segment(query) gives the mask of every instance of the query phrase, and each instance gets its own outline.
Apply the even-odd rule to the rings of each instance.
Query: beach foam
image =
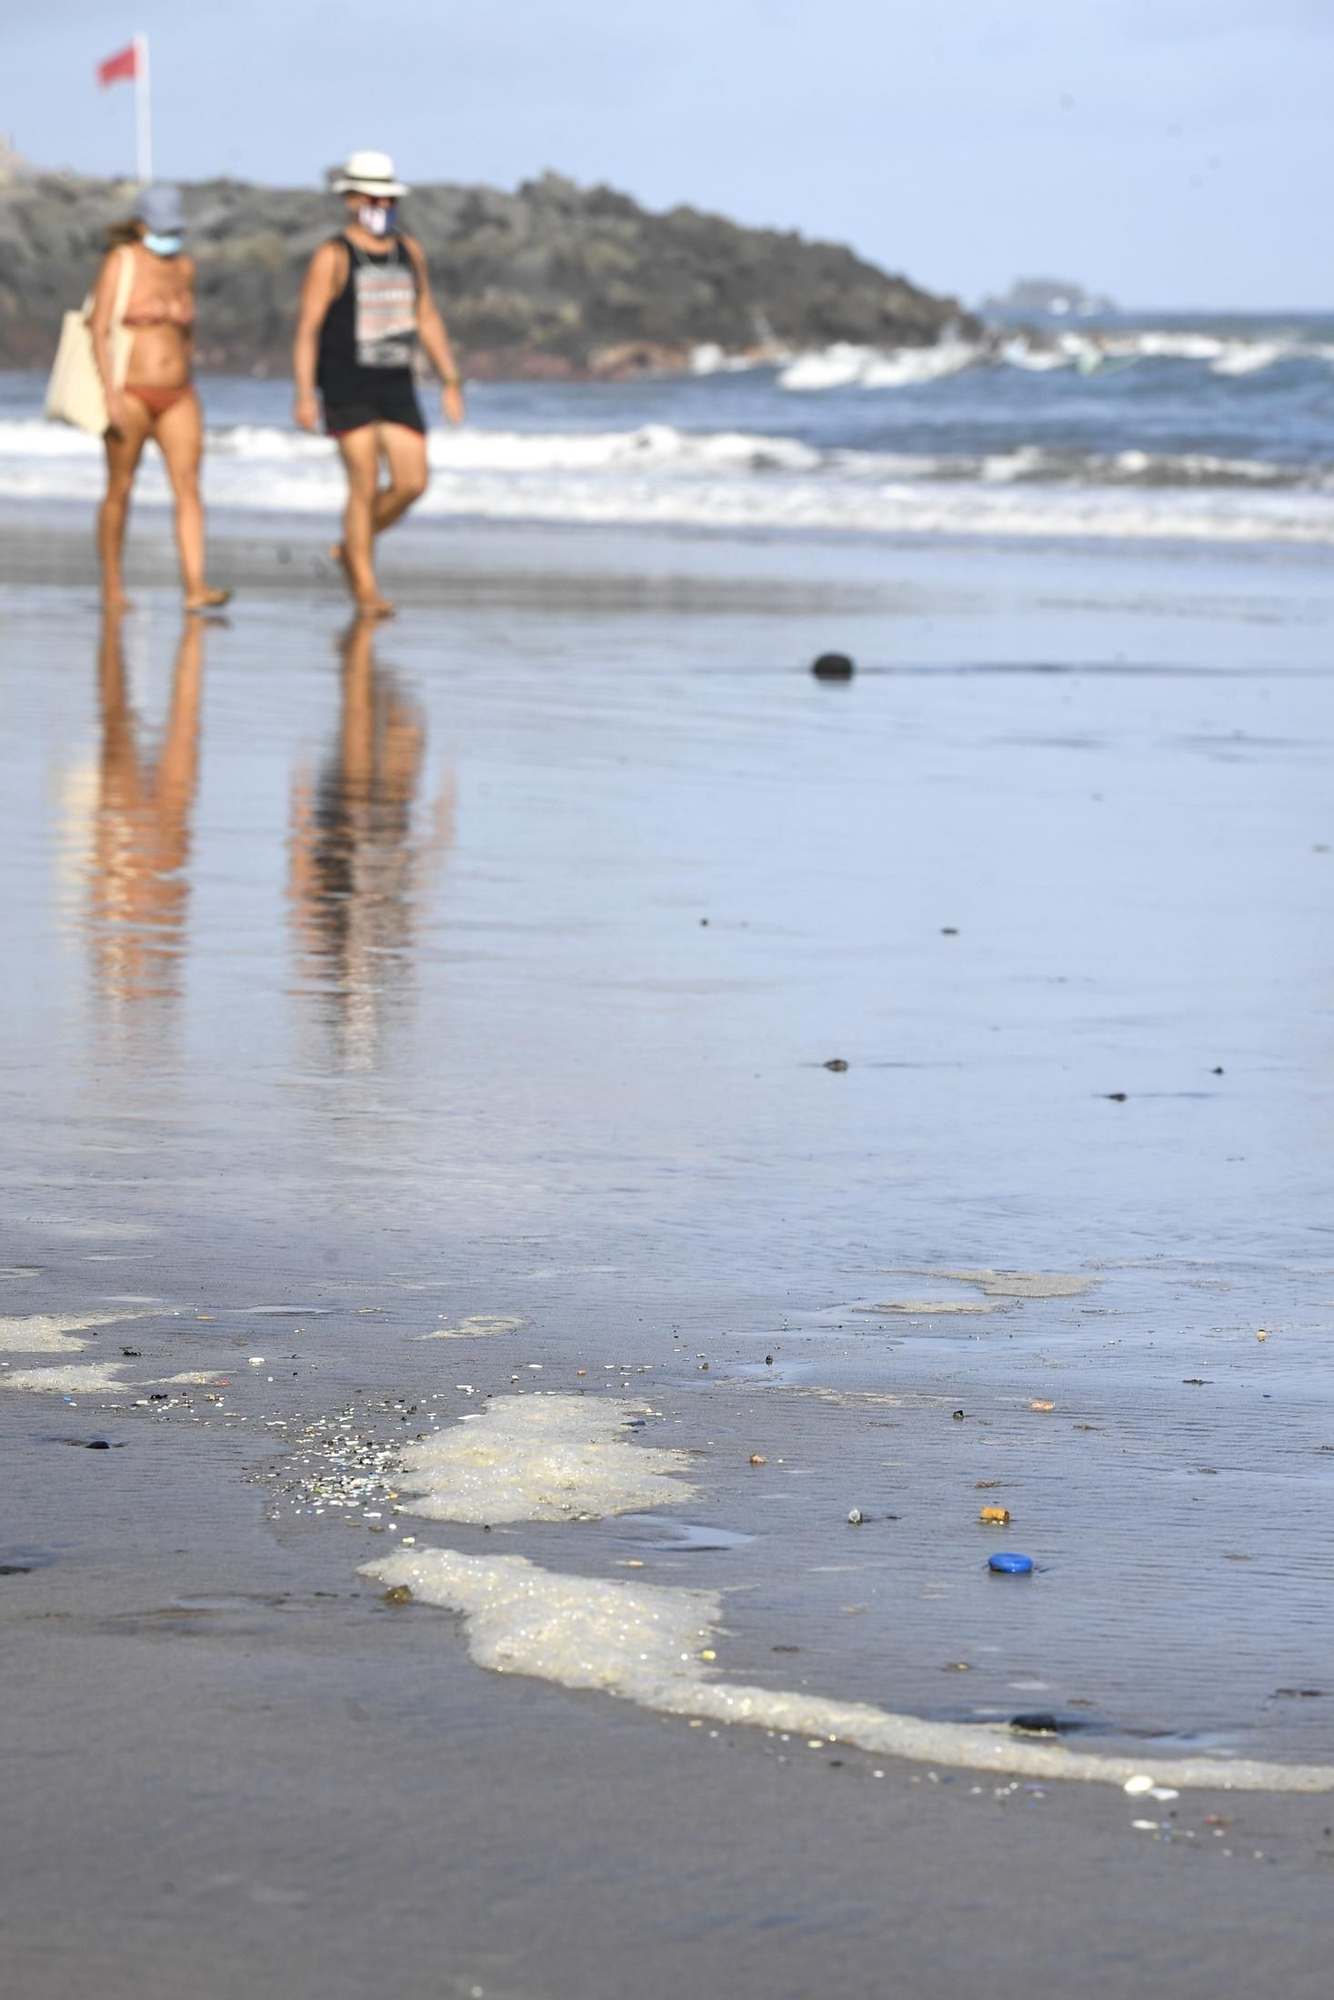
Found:
[[[977,1286],[989,1298],[1042,1300],[1078,1296],[1088,1292],[1098,1280],[1092,1277],[1074,1274],[1003,1271],[983,1269],[933,1270],[930,1276]]]
[[[0,1387],[21,1391],[73,1394],[113,1390],[124,1391],[129,1387],[120,1378],[123,1363],[92,1363],[48,1367],[29,1370],[0,1370]]]
[[[626,1419],[644,1416],[648,1406],[624,1400],[562,1395],[534,1396],[498,1401],[477,1417],[410,1447],[404,1452],[399,1487],[405,1511],[427,1518],[474,1524],[597,1518],[680,1502],[693,1497],[693,1489],[674,1476],[689,1468],[685,1453],[632,1444]]]
[[[134,1312],[95,1312],[64,1315],[40,1314],[0,1318],[0,1351],[23,1353],[50,1352],[76,1352],[87,1346],[88,1342],[71,1336],[78,1332],[149,1316]]]
[[[548,1571],[517,1555],[488,1560],[439,1549],[411,1549],[368,1564],[359,1573],[465,1618],[469,1652],[480,1665],[499,1672],[524,1674],[572,1688],[597,1690],[660,1712],[838,1742],[877,1754],[1026,1777],[1118,1784],[1146,1774],[1158,1785],[1298,1792],[1334,1791],[1334,1767],[1198,1757],[1164,1759],[1092,1755],[967,1724],[929,1722],[860,1703],[713,1679],[703,1657],[722,1613],[718,1593],[589,1579]]]
[[[456,1339],[489,1338],[520,1330],[525,1323],[522,1318],[497,1315],[473,1315],[464,1318],[457,1326],[444,1325],[426,1334],[416,1337],[420,1339]]]
[[[855,1306],[852,1310],[870,1314],[893,1314],[927,1316],[956,1315],[986,1315],[993,1310],[992,1306],[981,1301],[941,1300],[937,1301],[915,1300],[886,1300],[872,1304]],[[952,1276],[959,1274],[941,1273],[935,1275]]]

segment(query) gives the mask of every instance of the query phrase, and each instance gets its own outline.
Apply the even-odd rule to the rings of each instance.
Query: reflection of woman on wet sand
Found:
[[[342,1062],[356,1068],[374,1062],[385,988],[402,977],[410,948],[422,856],[449,841],[452,798],[447,791],[435,807],[435,826],[423,841],[414,837],[413,813],[424,761],[426,731],[421,712],[373,658],[374,626],[357,618],[342,639],[341,707],[337,742],[314,783],[303,773],[294,785],[289,886],[297,946],[309,959],[311,976],[333,995]]]
[[[120,617],[110,613],[104,620],[99,657],[99,688],[102,734],[90,872],[92,935],[97,983],[108,1001],[134,1003],[175,990],[189,886],[190,819],[198,777],[203,628],[197,620],[186,621],[178,651],[168,719],[156,757],[141,753],[126,684]]]
[[[194,318],[195,263],[182,249],[184,215],[176,188],[154,184],[141,193],[134,218],[111,229],[106,256],[96,284],[90,331],[106,398],[109,427],[104,436],[109,481],[97,524],[104,602],[111,611],[125,607],[122,556],[132,486],[145,443],[152,437],[161,451],[175,499],[177,540],[187,611],[196,612],[223,604],[230,593],[208,587],[205,572],[204,519],[199,487],[202,435],[201,413],[191,377]],[[133,261],[132,283],[122,325],[134,333],[124,388],[115,387],[110,344],[120,275],[126,256]]]

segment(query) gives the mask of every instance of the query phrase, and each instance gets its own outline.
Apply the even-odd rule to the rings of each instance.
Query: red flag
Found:
[[[137,45],[132,43],[97,66],[97,75],[100,84],[105,87],[119,80],[134,80],[137,75]]]

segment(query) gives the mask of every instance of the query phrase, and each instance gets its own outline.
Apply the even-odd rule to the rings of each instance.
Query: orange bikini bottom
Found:
[[[124,387],[124,393],[136,397],[154,418],[159,418],[178,402],[193,393],[193,387],[191,383],[169,388],[162,388],[127,383]]]

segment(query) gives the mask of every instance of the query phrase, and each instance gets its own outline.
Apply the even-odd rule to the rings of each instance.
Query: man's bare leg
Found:
[[[344,514],[343,537],[336,554],[348,578],[349,587],[361,614],[371,616],[391,616],[395,608],[380,595],[373,564],[374,519],[379,475],[378,427],[366,425],[340,436],[337,440],[348,480],[348,496]]]
[[[386,424],[374,426],[377,453],[376,486],[371,512],[372,539],[394,524],[425,491],[429,478],[425,436],[406,426]],[[331,559],[347,570],[349,564],[345,542],[333,544],[330,551]],[[382,452],[387,462],[390,476],[390,484],[381,488],[378,483],[378,458]]]
[[[389,468],[390,484],[376,495],[375,533],[381,533],[396,522],[426,491],[428,476],[426,436],[404,425],[386,424],[377,427],[379,445]]]

